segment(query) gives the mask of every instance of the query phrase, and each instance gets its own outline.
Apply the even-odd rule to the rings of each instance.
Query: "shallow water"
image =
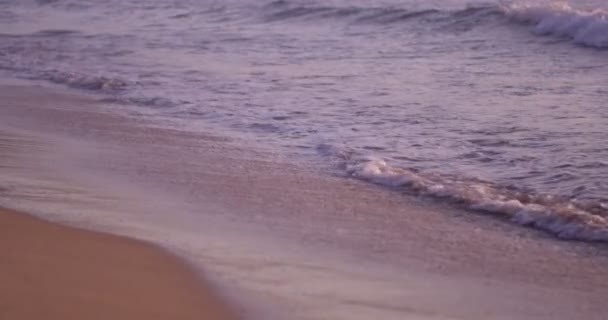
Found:
[[[152,114],[193,130],[214,126],[260,142],[277,151],[343,163],[348,172],[360,178],[467,205],[474,208],[504,213],[525,224],[534,224],[564,237],[592,240],[607,240],[608,135],[605,126],[608,116],[604,103],[608,97],[607,82],[608,13],[600,1],[580,1],[550,5],[542,1],[493,2],[465,1],[254,1],[166,0],[144,1],[0,1],[0,68],[6,76],[50,81],[105,94],[108,101],[125,103],[125,112]]]

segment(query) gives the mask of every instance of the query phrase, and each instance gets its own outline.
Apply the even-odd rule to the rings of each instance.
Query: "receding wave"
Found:
[[[340,149],[327,145],[321,145],[318,150],[325,155],[339,161],[341,166],[350,176],[373,183],[401,189],[417,195],[421,195],[454,203],[473,210],[497,214],[505,216],[516,223],[529,226],[549,232],[563,239],[608,242],[608,206],[598,201],[589,201],[575,200],[549,195],[536,194],[498,186],[488,182],[429,173],[422,173],[411,170],[393,167],[389,165],[382,159],[361,155],[349,150]]]
[[[576,10],[564,2],[547,5],[532,4],[525,1],[505,2],[496,5],[492,4],[472,6],[458,10],[441,10],[432,8],[412,10],[396,7],[356,7],[308,6],[294,5],[287,1],[276,1],[264,7],[264,19],[268,22],[291,20],[309,21],[314,20],[334,20],[338,19],[348,23],[361,24],[361,23],[386,25],[409,21],[431,24],[442,30],[447,30],[460,23],[470,25],[465,30],[476,28],[482,28],[489,23],[500,21],[506,22],[506,26],[512,23],[533,25],[535,33],[539,35],[550,35],[572,39],[575,43],[596,48],[608,48],[608,10]],[[452,28],[458,31],[462,29]]]

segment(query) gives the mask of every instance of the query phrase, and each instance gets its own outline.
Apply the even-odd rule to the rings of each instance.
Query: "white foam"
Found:
[[[535,32],[540,35],[552,35],[570,38],[576,43],[597,48],[608,48],[608,11],[599,9],[589,11],[573,9],[567,2],[554,3],[550,5],[545,5],[531,4],[527,2],[513,2],[515,3],[503,4],[500,6],[508,16],[519,21],[535,24]]]
[[[490,183],[463,178],[461,179],[434,174],[425,174],[401,168],[391,167],[385,160],[375,157],[358,155],[354,152],[336,148],[325,145],[320,147],[323,153],[341,161],[348,174],[359,179],[394,188],[401,188],[412,192],[416,194],[449,201],[463,205],[468,208],[473,210],[503,215],[516,223],[533,227],[549,232],[563,239],[590,241],[608,241],[608,221],[606,217],[594,214],[578,207],[571,201],[555,197],[518,193],[503,189]]]

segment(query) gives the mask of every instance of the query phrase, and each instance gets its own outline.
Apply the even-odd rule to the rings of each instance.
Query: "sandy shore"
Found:
[[[524,228],[506,221],[416,199],[384,188],[316,171],[291,161],[277,161],[272,155],[215,133],[175,130],[149,123],[144,116],[122,117],[125,107],[109,105],[84,96],[41,87],[0,86],[0,131],[15,134],[4,146],[15,159],[0,158],[0,203],[61,221],[147,240],[175,250],[205,271],[248,319],[347,320],[390,319],[533,320],[606,319],[608,288],[608,248],[604,245],[561,241],[536,230]],[[102,196],[98,191],[119,191],[121,198]],[[59,208],[71,203],[72,214]],[[143,211],[133,210],[133,205],[146,205]]]
[[[234,319],[213,294],[201,285],[200,279],[186,266],[167,253],[150,245],[124,238],[65,227],[45,222],[26,215],[0,208],[0,251],[2,255],[0,262],[0,319],[62,319],[200,319],[217,320]]]

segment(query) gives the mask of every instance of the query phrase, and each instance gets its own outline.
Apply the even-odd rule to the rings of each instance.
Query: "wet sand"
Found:
[[[70,228],[49,223],[29,216],[0,208],[0,251],[2,255],[0,262],[0,319],[47,319],[51,320],[86,319],[123,319],[127,320],[178,319],[193,319],[224,320],[233,319],[228,310],[201,281],[195,273],[168,253],[145,243],[115,236]]]

